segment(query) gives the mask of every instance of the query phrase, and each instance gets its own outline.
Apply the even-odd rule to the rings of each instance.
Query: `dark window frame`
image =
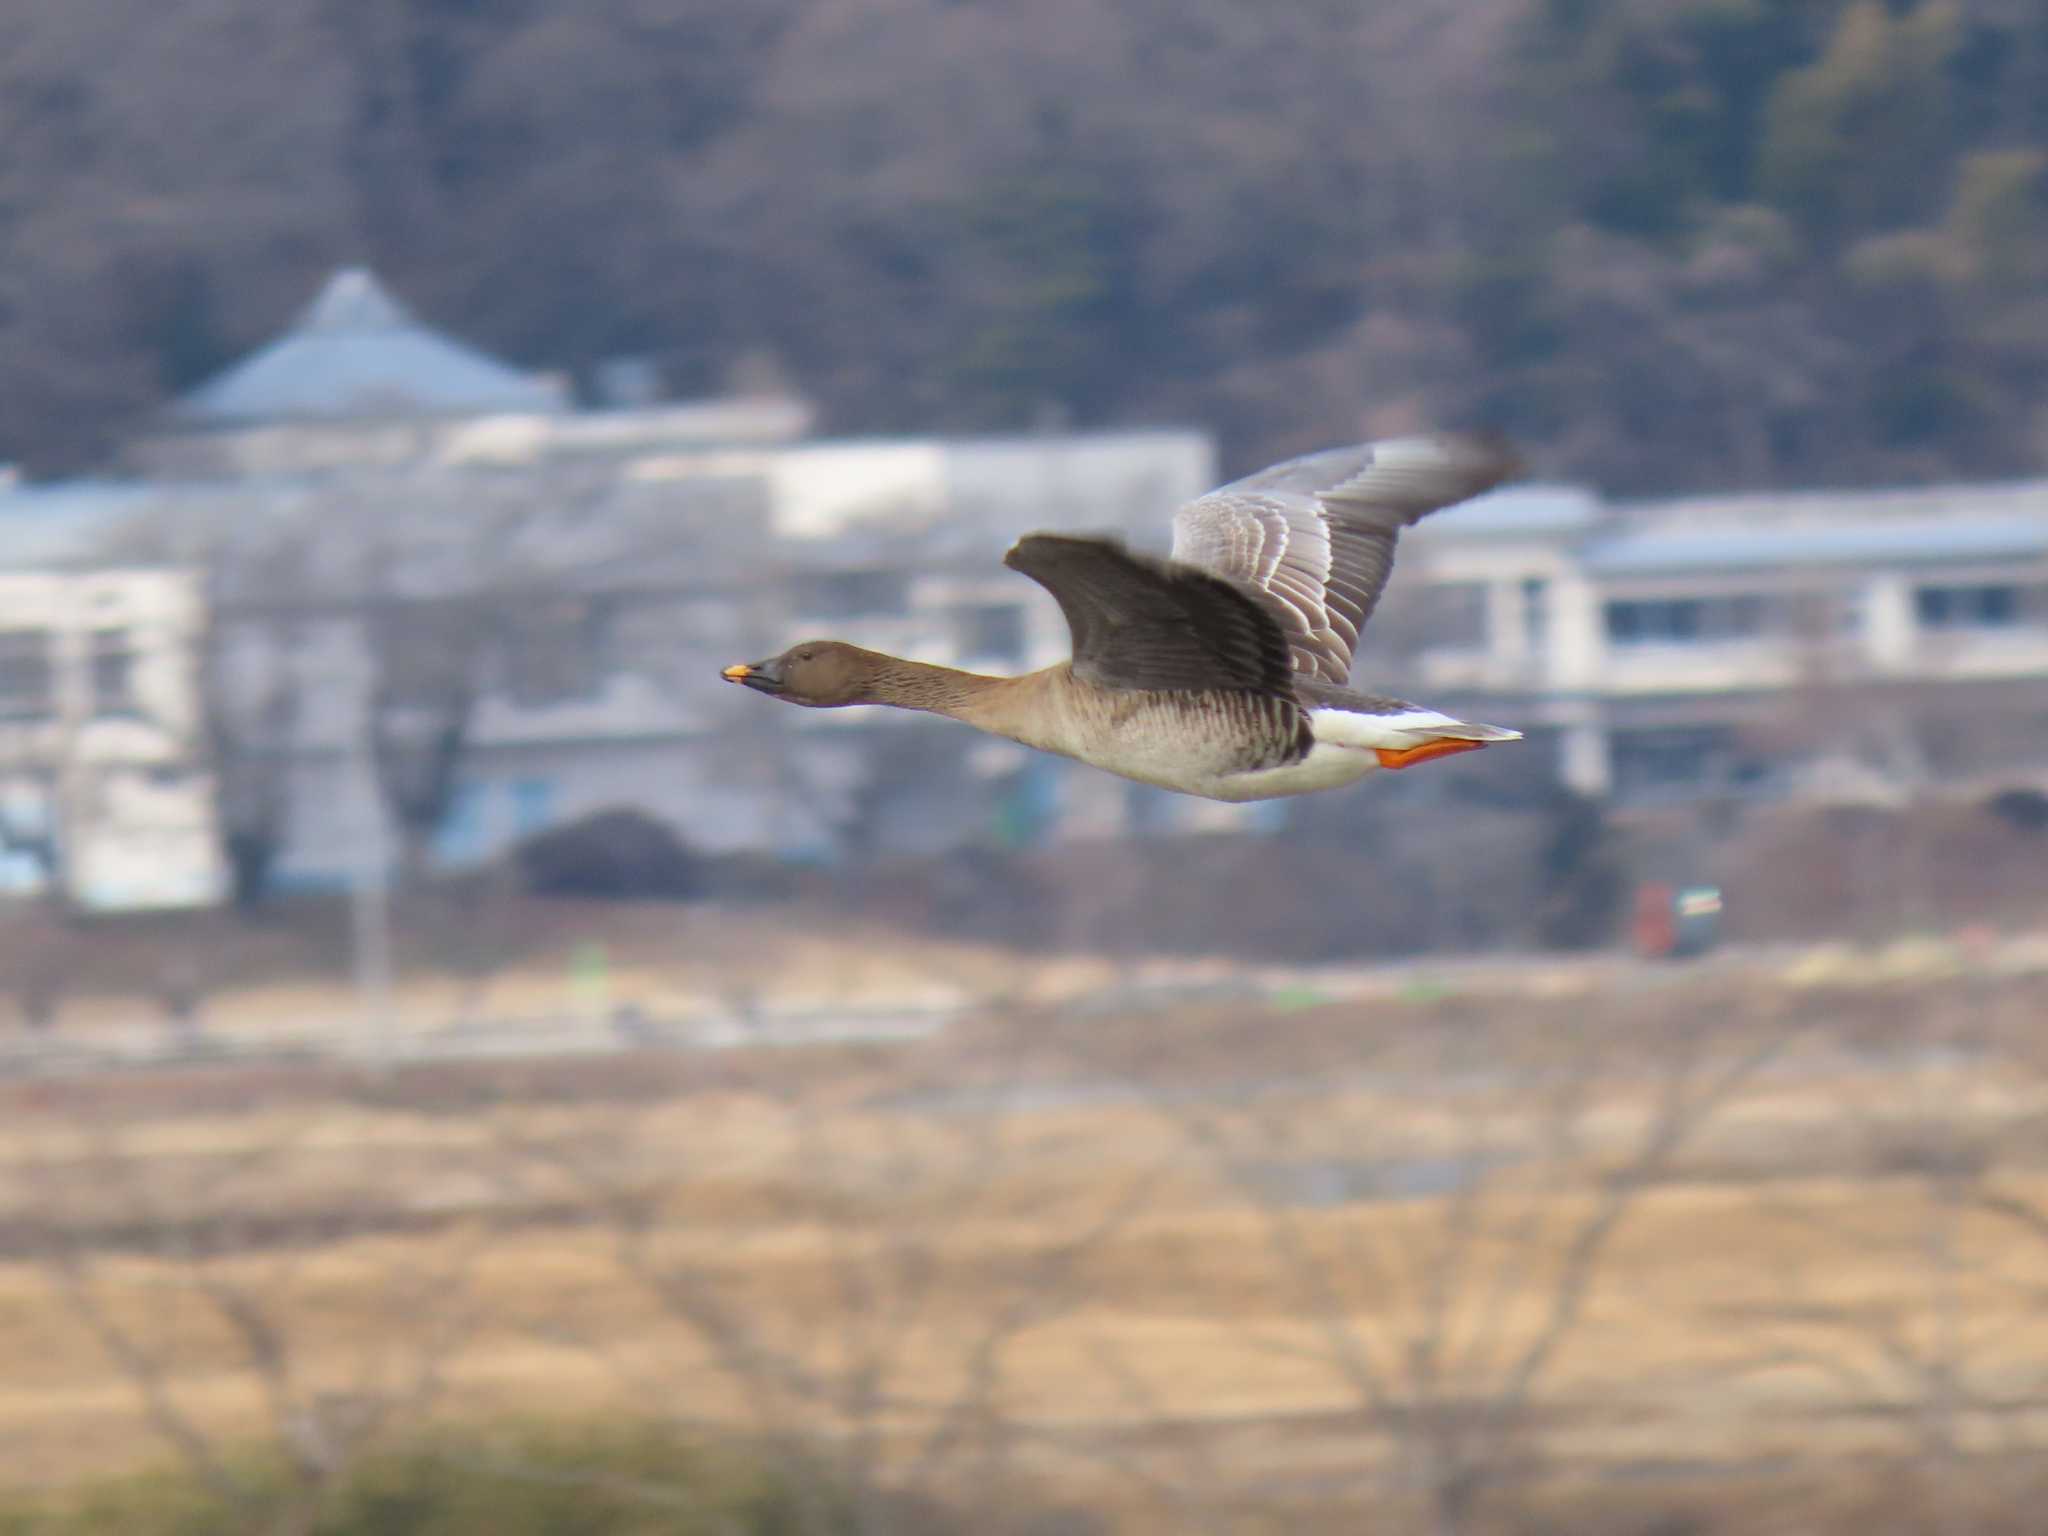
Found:
[[[135,688],[135,674],[140,655],[131,630],[120,627],[105,627],[92,631],[89,642],[88,667],[91,715],[95,718],[139,719],[143,712]],[[119,682],[110,686],[108,680],[110,672]]]
[[[1623,647],[1659,645],[1694,646],[1746,641],[1762,637],[1772,625],[1772,603],[1763,593],[1746,592],[1679,597],[1618,597],[1602,601],[1603,630],[1608,643]]]
[[[0,630],[0,720],[15,722],[35,722],[53,719],[57,713],[57,680],[52,630],[24,628]]]
[[[1975,630],[2006,630],[2019,626],[2026,606],[2019,583],[1982,582],[1949,584],[1924,584],[1914,588],[1914,610],[1917,627],[1940,631]]]

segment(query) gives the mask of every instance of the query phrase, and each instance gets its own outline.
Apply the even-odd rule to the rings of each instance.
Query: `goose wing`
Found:
[[[1340,686],[1348,680],[1360,636],[1391,573],[1398,531],[1432,512],[1472,497],[1519,474],[1520,466],[1506,443],[1485,434],[1442,434],[1386,440],[1308,455],[1271,467],[1191,501],[1176,514],[1173,560],[1250,588],[1270,608],[1286,637],[1297,672]]]
[[[1022,537],[1005,556],[1005,564],[1042,584],[1059,603],[1072,634],[1073,672],[1083,680],[1108,688],[1157,691],[1246,690],[1288,695],[1294,677],[1288,639],[1268,605],[1233,582],[1210,572],[1138,554],[1110,538],[1037,533]]]

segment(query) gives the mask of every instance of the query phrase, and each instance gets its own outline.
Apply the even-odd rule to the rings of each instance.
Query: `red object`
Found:
[[[1637,953],[1645,957],[1660,958],[1671,954],[1676,946],[1675,894],[1671,886],[1656,881],[1638,886],[1632,927],[1634,947]]]

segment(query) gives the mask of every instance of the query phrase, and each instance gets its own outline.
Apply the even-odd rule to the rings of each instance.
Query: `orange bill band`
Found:
[[[752,669],[746,664],[734,664],[723,669],[721,675],[726,679],[738,682],[742,681],[751,675]]]

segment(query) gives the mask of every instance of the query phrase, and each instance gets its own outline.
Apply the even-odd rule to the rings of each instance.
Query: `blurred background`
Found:
[[[14,10],[0,39],[0,1409],[0,1532],[458,1536],[1118,1536],[1126,1532],[2023,1533],[2048,1495],[2048,18],[2019,0],[74,0]],[[1057,608],[999,559],[1030,528],[1108,529],[1162,550],[1176,504],[1288,453],[1436,426],[1503,428],[1534,472],[1408,536],[1360,681],[1525,730],[1525,742],[1305,800],[1232,807],[1155,792],[914,715],[786,710],[719,683],[717,669],[817,634],[997,673],[1065,655]]]

